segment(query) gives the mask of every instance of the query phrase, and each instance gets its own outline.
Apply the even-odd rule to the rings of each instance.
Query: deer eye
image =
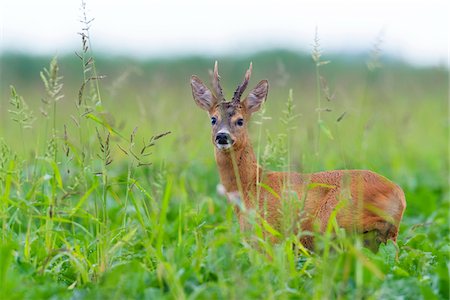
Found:
[[[244,124],[244,120],[241,118],[237,120],[236,123],[238,126],[243,126]]]
[[[216,117],[212,117],[211,120],[211,124],[214,125],[217,123],[217,118]]]

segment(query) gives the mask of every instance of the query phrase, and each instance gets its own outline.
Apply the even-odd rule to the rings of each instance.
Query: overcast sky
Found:
[[[448,64],[449,46],[449,0],[428,0],[424,1],[404,0],[353,1],[349,0],[336,1],[300,1],[226,0],[222,1],[202,0],[183,1],[163,0],[128,0],[124,1],[104,0],[86,0],[88,14],[95,19],[91,28],[91,35],[94,51],[145,57],[193,54],[206,54],[213,55],[252,51],[277,47],[310,52],[317,26],[322,47],[325,52],[355,52],[368,51],[379,35],[383,38],[382,51],[412,63],[429,65]],[[51,55],[71,52],[80,48],[80,39],[77,34],[80,30],[81,0],[0,0],[1,36],[0,51],[17,51]]]

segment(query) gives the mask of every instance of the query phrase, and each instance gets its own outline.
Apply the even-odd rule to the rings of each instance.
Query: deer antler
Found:
[[[212,85],[213,85],[214,92],[216,96],[218,101],[221,102],[225,101],[222,90],[222,88],[219,81],[218,67],[218,63],[219,62],[215,61],[213,77]]]
[[[249,68],[246,72],[243,82],[239,85],[234,93],[232,101],[235,102],[240,102],[241,97],[247,86],[250,78],[251,76],[252,68],[252,64],[251,62]]]

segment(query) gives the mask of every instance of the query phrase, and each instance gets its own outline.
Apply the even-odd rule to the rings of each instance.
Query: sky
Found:
[[[377,0],[333,0],[298,1],[230,0],[225,1],[199,0],[186,1],[162,0],[129,0],[125,1],[105,0],[86,0],[87,15],[95,19],[90,27],[91,40],[94,51],[116,55],[127,55],[135,57],[167,57],[193,54],[214,55],[238,54],[274,48],[284,48],[296,51],[310,52],[317,30],[324,53],[354,53],[369,52],[378,39],[382,41],[380,45],[383,53],[417,65],[448,65],[449,51],[449,4],[444,0]],[[80,49],[81,41],[77,33],[81,31],[81,0],[0,0],[0,52],[11,51],[51,55],[68,53]]]

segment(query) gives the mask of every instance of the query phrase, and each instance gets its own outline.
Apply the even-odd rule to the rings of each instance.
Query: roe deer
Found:
[[[252,209],[275,229],[279,230],[283,220],[282,205],[284,189],[295,192],[298,203],[297,216],[295,222],[302,232],[324,232],[334,209],[337,210],[336,219],[338,226],[348,231],[355,231],[359,233],[374,233],[375,237],[371,243],[377,245],[390,239],[396,241],[400,222],[406,206],[404,194],[400,187],[379,174],[366,170],[339,170],[307,174],[263,171],[257,162],[248,134],[247,125],[252,114],[258,110],[267,97],[269,85],[267,80],[261,80],[242,102],[241,97],[248,84],[252,69],[252,63],[247,71],[243,81],[237,88],[231,101],[225,100],[219,80],[217,61],[213,69],[212,92],[195,74],[191,78],[191,85],[194,100],[199,107],[208,112],[212,127],[212,141],[215,147],[215,156],[221,180],[229,201],[241,200],[241,206],[236,205],[235,210],[241,229],[246,229],[249,225],[243,210]],[[313,239],[311,235],[300,235],[300,241],[306,248],[313,249]],[[336,207],[341,201],[346,201],[346,205]],[[277,241],[272,236],[270,240]]]

